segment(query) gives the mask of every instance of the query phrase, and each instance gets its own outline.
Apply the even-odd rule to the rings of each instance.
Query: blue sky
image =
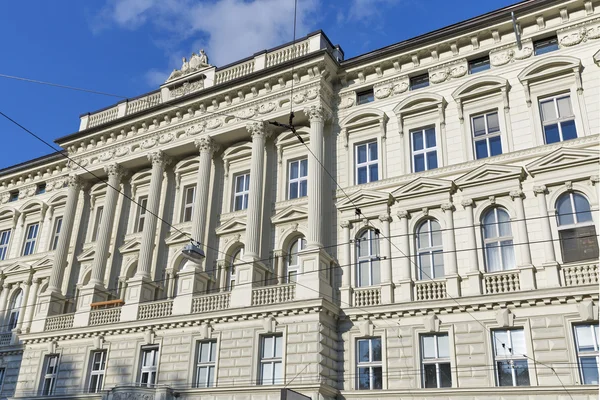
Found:
[[[220,66],[292,39],[293,0],[104,0],[86,1],[64,0],[4,1],[0,15],[0,73],[132,97],[157,88],[173,68],[180,66],[181,58],[205,48],[212,64]],[[298,0],[298,36],[322,28],[334,44],[341,44],[347,59],[514,3],[510,0]],[[79,125],[79,115],[118,102],[114,98],[0,78],[0,110],[48,141],[75,132]],[[0,135],[4,139],[0,154],[0,169],[8,166],[50,153],[48,147],[2,118],[0,122]]]

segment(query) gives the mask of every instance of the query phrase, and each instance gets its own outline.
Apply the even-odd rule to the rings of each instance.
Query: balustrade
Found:
[[[290,284],[271,286],[253,289],[252,296],[252,305],[256,306],[274,304],[291,301],[293,301],[295,297],[295,283]]]
[[[49,317],[46,320],[45,327],[45,331],[53,331],[72,328],[73,324],[74,317],[75,313],[69,313],[71,314],[66,314]]]
[[[244,63],[230,67],[220,71],[216,72],[215,77],[215,84],[221,84],[249,74],[254,72],[254,67],[255,63],[253,59]]]
[[[229,308],[231,292],[227,292],[223,293],[212,294],[200,296],[193,298],[192,303],[192,313],[196,313],[207,312],[225,309]]]
[[[562,269],[564,276],[564,286],[573,286],[593,284],[598,284],[598,264],[579,264],[581,265],[563,266]]]
[[[381,287],[368,287],[364,288],[354,288],[354,299],[353,303],[354,307],[372,306],[381,304]]]
[[[138,312],[138,319],[140,320],[158,318],[171,316],[172,312],[173,304],[173,300],[162,300],[158,301],[140,304]]]
[[[484,279],[485,294],[495,294],[513,292],[520,290],[520,275],[518,270],[513,270],[511,271],[505,271],[486,274]]]
[[[90,311],[89,326],[102,325],[106,324],[117,323],[120,321],[121,311],[121,307],[116,307],[114,308],[95,310]]]
[[[116,106],[109,109],[93,114],[89,116],[88,128],[100,125],[117,119],[118,113],[118,107]]]
[[[161,96],[160,92],[156,92],[149,95],[132,100],[128,102],[127,107],[126,115],[130,115],[135,113],[152,107],[161,103]]]
[[[446,292],[446,281],[444,280],[442,281],[432,280],[430,281],[419,281],[415,282],[415,289],[416,295],[415,297],[417,301],[430,300],[434,300],[443,299],[447,297]]]
[[[310,49],[309,40],[304,40],[306,41],[299,42],[294,45],[289,46],[275,51],[267,54],[266,59],[266,68],[271,67],[296,58],[308,54]]]
[[[6,346],[11,344],[12,338],[12,332],[2,332],[4,333],[0,333],[0,346]]]

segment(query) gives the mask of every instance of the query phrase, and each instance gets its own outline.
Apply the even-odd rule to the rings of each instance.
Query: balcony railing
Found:
[[[564,276],[564,282],[565,286],[575,286],[593,284],[598,284],[598,264],[597,263],[593,264],[584,264],[569,266],[563,266],[562,269]]]
[[[149,95],[132,100],[128,102],[127,106],[126,115],[134,114],[135,113],[152,107],[161,103],[161,96],[160,92],[156,92]]]
[[[367,287],[365,288],[355,288],[353,293],[354,297],[353,303],[354,307],[358,307],[378,305],[381,304],[381,287]]]
[[[484,276],[484,286],[486,294],[498,294],[502,293],[515,292],[520,290],[520,275],[518,270],[510,270],[499,272],[489,273]]]
[[[417,301],[430,300],[435,300],[442,299],[446,298],[446,280],[430,280],[428,281],[419,281],[415,282],[415,289],[416,295],[415,297]]]
[[[13,333],[11,332],[2,332],[4,333],[0,333],[0,346],[5,346],[10,345],[12,341],[12,337]]]
[[[225,293],[221,293],[205,295],[200,296],[193,298],[192,303],[192,313],[196,313],[207,312],[225,309],[229,308],[230,303],[230,299],[231,293],[227,292]]]
[[[251,60],[244,63],[230,67],[220,71],[216,72],[215,79],[215,83],[218,84],[224,83],[232,80],[249,74],[255,71],[254,70],[255,61]]]
[[[88,128],[100,125],[117,119],[118,113],[118,107],[116,106],[109,109],[105,110],[101,112],[90,115],[88,124]]]
[[[252,305],[256,306],[274,304],[291,301],[293,301],[295,297],[295,283],[281,285],[271,286],[253,289],[252,294]]]
[[[121,307],[117,307],[113,308],[96,310],[92,310],[90,313],[89,324],[91,326],[109,324],[113,323],[117,323],[120,321],[121,311]]]
[[[162,300],[153,302],[140,304],[138,312],[138,320],[158,318],[171,316],[172,312],[173,304],[173,300]]]
[[[53,331],[72,328],[73,327],[74,313],[69,313],[71,314],[66,314],[49,317],[46,320],[45,331]]]
[[[310,45],[309,40],[305,40],[297,43],[294,45],[288,46],[283,48],[267,54],[266,59],[266,67],[270,67],[305,55],[309,53],[310,49]]]

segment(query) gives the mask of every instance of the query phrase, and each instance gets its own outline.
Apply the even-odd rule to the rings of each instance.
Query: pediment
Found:
[[[246,230],[246,222],[239,218],[232,218],[219,226],[216,230],[216,235],[222,235]]]
[[[573,167],[579,165],[591,163],[598,163],[600,160],[600,152],[596,150],[577,149],[561,147],[557,150],[546,155],[527,165],[527,170],[533,175],[545,172],[549,172],[558,169],[562,169],[566,167]]]
[[[82,252],[78,257],[77,255],[77,259],[79,262],[90,261],[94,259],[96,247],[94,242],[92,245],[88,247],[84,247],[83,251]]]
[[[448,180],[436,179],[420,177],[395,190],[392,194],[395,198],[414,197],[426,194],[431,194],[443,192],[452,192],[455,188],[454,182]]]
[[[46,268],[44,267],[51,268],[54,260],[53,256],[46,256],[44,257],[33,264],[32,267],[36,269],[41,268]]]
[[[17,262],[15,263],[10,265],[6,267],[3,271],[4,274],[28,271],[31,269],[31,266],[27,264],[21,262]]]
[[[180,230],[175,230],[170,236],[165,239],[165,243],[168,245],[171,245],[189,241],[191,236],[192,235],[188,232]]]
[[[493,76],[482,76],[466,82],[458,88],[452,93],[452,97],[456,100],[461,99],[471,98],[484,95],[485,94],[498,91],[505,89],[509,86],[508,82],[505,78]]]
[[[486,163],[455,180],[455,184],[461,188],[488,182],[494,182],[516,178],[522,180],[525,174],[522,167],[506,165],[488,164]]]
[[[141,244],[141,239],[137,237],[128,241],[121,246],[118,249],[121,254],[124,254],[133,252],[137,252],[140,250]]]
[[[374,205],[379,204],[385,204],[389,206],[394,203],[394,199],[390,193],[370,190],[359,190],[337,203],[336,207],[341,211],[353,209],[357,207]]]
[[[341,120],[339,124],[342,129],[370,125],[378,125],[382,122],[385,123],[388,119],[387,115],[383,111],[373,108],[369,108],[365,109],[358,110]]]
[[[292,205],[282,210],[272,217],[271,220],[273,224],[279,224],[292,221],[303,219],[308,216],[308,212],[306,208],[295,205]]]

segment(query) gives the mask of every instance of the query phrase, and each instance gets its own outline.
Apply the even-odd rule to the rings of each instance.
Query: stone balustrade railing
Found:
[[[518,270],[511,270],[499,272],[489,273],[484,276],[484,288],[486,294],[495,294],[513,292],[520,290],[520,274]]]
[[[270,53],[267,53],[266,58],[266,68],[271,67],[294,59],[305,55],[309,53],[310,49],[310,43],[308,39],[303,41],[298,42],[293,45],[288,46]]]
[[[87,127],[89,128],[103,124],[117,119],[118,115],[118,106],[116,106],[106,110],[90,115]]]
[[[216,85],[224,83],[235,79],[249,74],[254,72],[255,60],[249,60],[249,61],[236,65],[230,67],[216,72],[215,77],[215,83]]]
[[[11,344],[12,340],[12,332],[2,332],[4,333],[0,333],[0,346],[6,346]]]
[[[126,115],[130,115],[135,113],[152,107],[161,103],[161,92],[156,92],[143,97],[142,97],[129,101],[127,105]]]
[[[253,289],[252,294],[252,305],[257,306],[281,303],[284,302],[293,301],[295,297],[295,283],[288,284],[271,286],[270,286]]]
[[[173,300],[161,300],[152,302],[140,304],[138,311],[138,320],[150,319],[157,318],[172,316]]]
[[[219,293],[199,296],[193,298],[192,303],[192,313],[196,313],[207,312],[225,309],[229,308],[230,303],[230,299],[231,293],[227,292],[225,293]]]
[[[381,287],[367,287],[365,288],[355,288],[353,294],[353,306],[356,307],[370,306],[377,305],[381,304]]]
[[[598,285],[598,263],[593,263],[591,264],[585,264],[566,266],[562,267],[564,283],[565,286],[575,286],[593,284]]]
[[[89,326],[102,325],[106,324],[117,323],[120,321],[121,311],[121,307],[116,307],[114,308],[105,309],[97,310],[92,310],[90,313],[89,322]]]
[[[73,324],[74,317],[75,313],[69,313],[71,314],[66,314],[49,317],[46,320],[45,327],[45,331],[53,331],[72,328]]]
[[[430,300],[435,300],[442,299],[446,298],[446,280],[427,280],[425,281],[419,281],[415,282],[415,298],[417,301]]]

